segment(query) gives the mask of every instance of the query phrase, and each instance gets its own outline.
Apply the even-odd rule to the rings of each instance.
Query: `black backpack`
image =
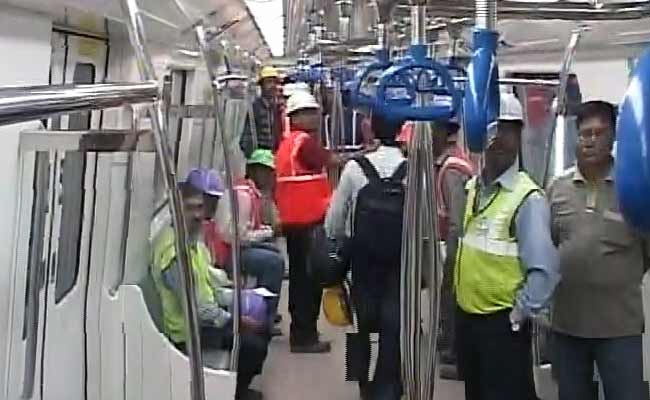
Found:
[[[368,180],[368,184],[361,189],[358,194],[354,211],[353,240],[354,251],[368,256],[384,265],[399,265],[401,258],[401,249],[404,203],[406,192],[406,188],[403,182],[407,172],[407,162],[403,161],[390,178],[381,178],[375,168],[366,157],[354,159],[361,168]]]

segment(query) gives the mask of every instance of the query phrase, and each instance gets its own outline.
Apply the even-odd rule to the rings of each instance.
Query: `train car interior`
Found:
[[[400,376],[400,398],[408,400],[493,400],[501,397],[470,395],[461,375],[445,379],[441,354],[447,310],[442,287],[447,284],[446,258],[461,264],[461,257],[448,255],[436,216],[440,206],[435,124],[454,122],[460,128],[457,141],[481,180],[493,126],[504,112],[503,99],[512,96],[522,105],[521,134],[516,160],[541,193],[576,164],[582,139],[580,104],[597,100],[613,104],[618,109],[610,184],[615,186],[617,210],[613,218],[645,241],[650,230],[650,0],[0,0],[0,106],[0,221],[5,228],[0,231],[0,333],[0,397],[9,400],[233,400],[237,399],[316,400],[394,399],[385,393],[363,394],[348,370],[359,319],[346,288],[355,265],[334,287],[316,284],[325,294],[319,307],[316,343],[331,343],[331,351],[296,351],[296,311],[306,299],[289,293],[303,291],[292,271],[296,227],[283,220],[287,212],[278,202],[280,185],[307,181],[311,175],[298,176],[291,157],[292,176],[281,177],[283,146],[290,141],[301,110],[319,108],[320,133],[313,153],[352,163],[376,144],[368,127],[375,115],[391,116],[413,126],[408,148],[401,230],[393,239],[400,245],[398,292],[399,357],[391,367]],[[533,393],[528,400],[568,400],[559,390],[553,324],[530,317],[530,346]],[[203,184],[220,197],[216,217],[225,216],[223,249],[197,243],[196,216],[187,210],[192,176],[200,172]],[[242,212],[267,214],[241,198],[255,163],[275,169],[274,191],[252,187],[250,197],[278,204],[279,225],[242,221]],[[255,232],[284,264],[278,293],[267,290],[265,274],[248,271]],[[225,326],[211,316],[217,329],[227,331],[228,342],[207,348],[205,290],[226,316]],[[261,369],[245,393],[240,386],[251,355],[247,337],[268,335]],[[326,162],[320,168],[334,193],[348,168]],[[370,377],[377,371],[382,345],[380,334],[367,338]],[[596,397],[572,400],[642,400],[635,397],[613,397],[595,370]],[[637,287],[644,318],[650,315],[650,291],[644,274]],[[268,72],[282,92],[268,106],[261,83]],[[648,336],[642,333],[643,381],[650,379]],[[204,283],[194,264],[204,256],[212,261],[202,274],[225,284]],[[288,203],[296,209],[313,209],[319,206],[297,195]],[[168,264],[158,269],[161,237],[167,240]],[[267,312],[271,314],[268,333],[254,315]],[[310,247],[304,255],[308,275],[315,268]],[[262,142],[267,129],[277,141],[267,149]],[[243,146],[244,135],[252,135],[254,155]],[[315,240],[310,230],[311,246],[326,246],[331,237]],[[169,289],[167,268],[175,268],[174,289]],[[335,297],[343,321],[330,314]],[[174,326],[181,331],[182,341],[169,332]],[[261,104],[274,110],[260,117]],[[328,224],[324,213],[314,226]],[[592,319],[606,312],[593,308]]]

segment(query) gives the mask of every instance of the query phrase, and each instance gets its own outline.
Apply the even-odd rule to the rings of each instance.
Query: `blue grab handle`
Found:
[[[496,51],[499,37],[497,32],[486,30],[475,30],[474,35],[474,51],[471,62],[467,70],[468,78],[464,98],[464,128],[469,150],[478,153],[484,150],[487,134],[487,127],[489,123],[495,121],[499,113],[499,107],[500,99],[498,78],[499,78],[496,56]]]
[[[461,98],[460,94],[455,88],[453,80],[446,67],[426,57],[426,47],[417,45],[411,47],[411,56],[399,63],[387,69],[381,76],[378,83],[376,103],[376,107],[380,109],[386,114],[405,120],[420,121],[428,121],[452,118],[460,108]],[[452,100],[450,104],[444,104],[416,105],[420,75],[425,71],[432,72],[434,76],[442,80],[442,84],[425,91],[438,95],[450,96]],[[395,87],[405,88],[408,96],[398,99],[387,99],[386,90]],[[409,72],[414,70],[418,73],[415,80]]]
[[[650,208],[648,204],[650,197],[650,50],[647,50],[640,58],[629,86],[620,106],[617,128],[617,144],[615,170],[616,187],[621,211],[626,221],[634,227],[645,233],[650,233]]]
[[[353,104],[357,106],[365,106],[374,107],[375,103],[375,99],[372,96],[362,93],[361,86],[371,73],[378,71],[387,69],[391,64],[388,58],[388,52],[385,50],[379,50],[376,54],[376,60],[368,65],[357,73],[351,86],[351,96]]]

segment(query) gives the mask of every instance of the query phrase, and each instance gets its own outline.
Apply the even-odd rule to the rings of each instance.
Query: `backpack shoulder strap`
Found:
[[[393,180],[398,182],[402,182],[406,177],[406,175],[408,171],[408,164],[406,160],[404,160],[398,167],[393,174],[391,178]]]
[[[372,164],[365,156],[360,156],[362,157],[354,158],[355,162],[359,165],[367,179],[371,182],[376,182],[381,180],[381,179],[376,169]]]

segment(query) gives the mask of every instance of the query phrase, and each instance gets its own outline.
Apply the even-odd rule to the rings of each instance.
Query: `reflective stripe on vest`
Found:
[[[160,297],[162,305],[164,332],[173,343],[184,343],[187,339],[187,333],[182,302],[173,291],[165,284],[162,276],[165,271],[172,266],[176,259],[175,236],[173,228],[167,226],[154,241],[153,251],[152,276]],[[194,282],[198,301],[202,303],[212,303],[216,300],[210,283],[211,279],[209,268],[211,264],[211,259],[209,251],[203,243],[199,242],[190,247],[190,259],[194,274]]]
[[[279,177],[275,180],[278,182],[300,182],[320,180],[328,180],[328,175],[324,173],[321,174],[301,175],[293,176],[289,176]]]
[[[488,205],[474,214],[474,205],[477,195],[477,177],[473,178],[467,185],[469,190],[464,221],[464,236],[460,239],[454,278],[457,304],[466,312],[473,314],[489,314],[510,308],[514,305],[516,294],[525,280],[524,267],[520,262],[517,240],[511,228],[519,207],[531,193],[542,190],[524,173],[520,171],[513,191],[500,188]]]

